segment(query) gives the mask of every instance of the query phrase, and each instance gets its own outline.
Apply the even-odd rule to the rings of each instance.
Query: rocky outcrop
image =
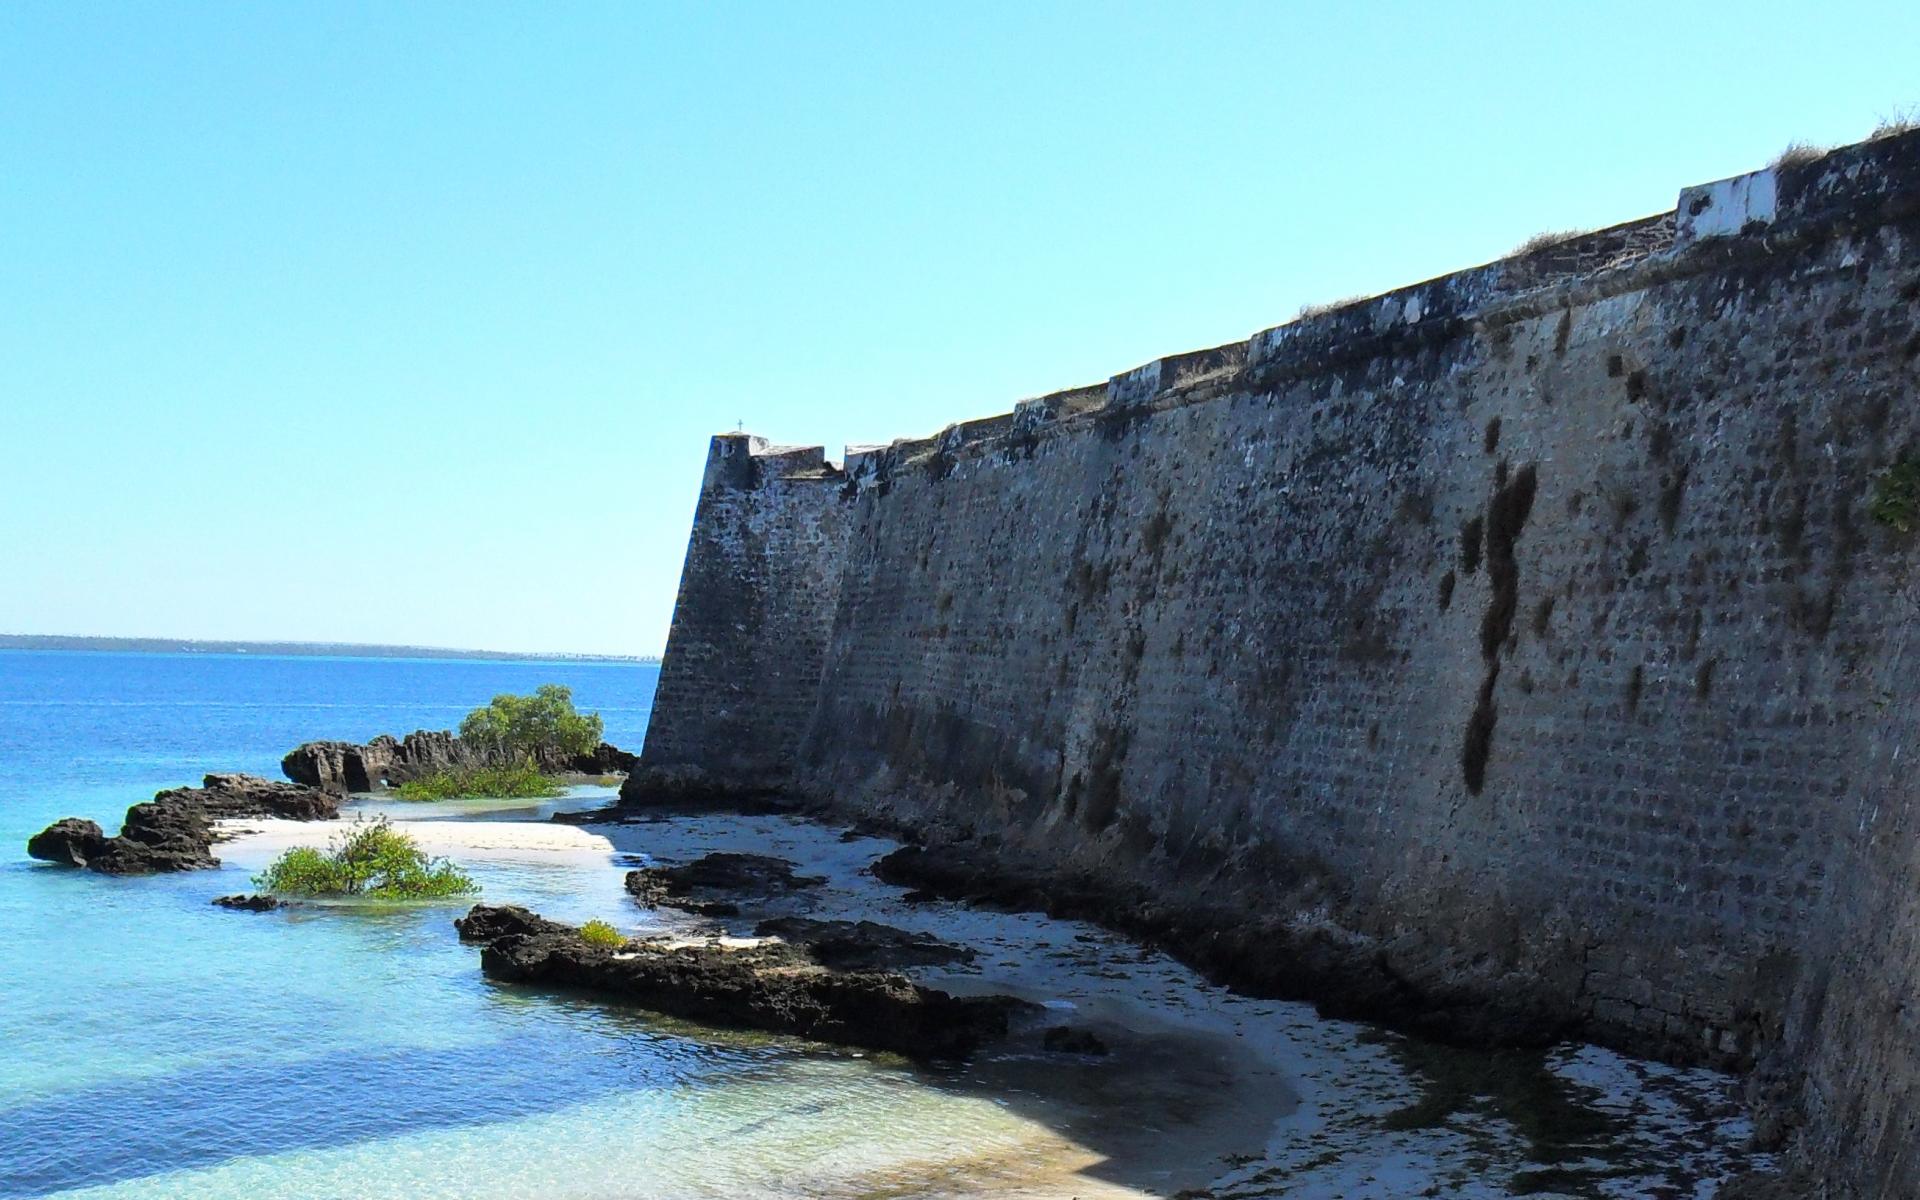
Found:
[[[339,815],[341,801],[338,796],[313,787],[271,780],[247,774],[218,773],[205,775],[201,788],[176,788],[157,793],[155,803],[183,803],[197,805],[209,821],[261,817],[306,821],[333,819]]]
[[[580,989],[659,1013],[718,1025],[788,1033],[817,1040],[894,1052],[921,1059],[959,1059],[1006,1035],[1011,1015],[1029,1006],[1010,997],[959,997],[915,983],[899,973],[879,970],[838,970],[819,960],[805,944],[771,940],[753,943],[636,941],[615,949],[589,943],[575,929],[519,908],[482,906],[455,922],[464,940],[482,943],[481,968],[492,979]]]
[[[1058,918],[1086,920],[1129,934],[1174,956],[1215,981],[1257,995],[1313,1001],[1325,1016],[1376,1021],[1440,1042],[1479,1047],[1551,1045],[1573,1034],[1573,1024],[1551,1004],[1538,978],[1504,964],[1476,958],[1443,959],[1431,946],[1387,945],[1342,930],[1285,916],[1250,916],[1224,899],[1214,904],[1175,905],[1145,882],[1069,875],[997,849],[967,843],[905,846],[877,860],[868,870],[881,881],[910,889],[909,900],[944,899],[1008,911],[1036,911]],[[1397,961],[1425,950],[1430,979],[1417,984]],[[1483,1002],[1489,990],[1498,990],[1504,1001],[1497,1008]]]
[[[687,811],[710,809],[743,812],[792,808],[792,802],[773,789],[727,780],[695,767],[678,766],[652,767],[636,764],[628,772],[619,792],[619,803],[624,808]]]
[[[261,912],[272,911],[286,906],[285,902],[271,895],[265,894],[234,894],[215,898],[210,902],[216,906],[235,911]]]
[[[211,854],[212,830],[202,809],[188,801],[157,799],[129,807],[119,836],[107,837],[94,822],[70,818],[57,822],[28,841],[28,853],[35,858],[110,874],[141,874],[213,868],[220,864]]]
[[[83,867],[103,853],[108,839],[98,824],[90,820],[65,817],[29,839],[27,847],[30,857],[69,866]]]
[[[916,933],[871,921],[821,920],[799,917],[781,917],[758,922],[754,931],[758,937],[772,937],[806,946],[812,957],[821,964],[837,970],[897,969],[970,963],[978,956],[976,950],[941,940],[925,932]]]
[[[631,772],[637,764],[638,756],[603,741],[587,754],[573,757],[569,762],[569,769],[574,772],[592,775],[606,775]]]
[[[1110,1050],[1103,1040],[1089,1030],[1062,1024],[1045,1030],[1042,1041],[1043,1048],[1051,1052],[1091,1056],[1106,1056]]]
[[[793,862],[772,856],[718,851],[683,865],[640,868],[628,873],[624,887],[644,907],[666,906],[711,916],[737,915],[740,900],[763,898],[824,883],[823,877],[796,875]]]
[[[508,765],[512,758],[494,744],[467,740],[445,730],[417,730],[400,739],[382,734],[365,743],[318,741],[301,744],[282,759],[283,774],[296,783],[340,794],[373,791],[444,772]],[[630,770],[637,756],[603,742],[584,755],[537,754],[535,764],[544,773],[603,775]]]
[[[199,788],[174,788],[157,793],[154,799],[128,808],[120,834],[110,838],[92,821],[74,818],[59,820],[28,841],[28,854],[34,858],[110,874],[141,874],[214,868],[220,861],[210,853],[214,837],[211,821],[252,817],[270,817],[298,820],[329,819],[338,815],[339,798],[316,789],[239,774],[209,774]]]

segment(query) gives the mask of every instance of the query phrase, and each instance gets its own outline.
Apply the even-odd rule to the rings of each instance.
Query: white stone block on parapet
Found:
[[[1109,404],[1117,406],[1143,402],[1150,399],[1160,391],[1163,365],[1163,359],[1155,359],[1148,363],[1111,378],[1108,385]]]
[[[1702,238],[1738,234],[1751,223],[1772,224],[1777,214],[1777,172],[1770,168],[1760,171],[1683,189],[1676,208],[1677,241],[1684,243]]]

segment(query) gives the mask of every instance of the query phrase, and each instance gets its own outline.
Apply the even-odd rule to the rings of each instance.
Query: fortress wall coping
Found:
[[[1741,259],[1784,252],[1810,239],[1887,223],[1920,210],[1920,130],[1838,148],[1810,162],[1782,165],[1681,189],[1674,210],[1593,231],[1528,245],[1513,255],[1258,331],[1246,340],[1151,360],[1097,384],[1066,389],[1020,401],[1011,412],[952,424],[929,436],[847,447],[846,475],[856,491],[917,468],[951,469],[953,458],[1026,448],[1039,438],[1074,432],[1123,411],[1140,414],[1214,397],[1220,381],[1241,377],[1263,387],[1411,346],[1449,340],[1467,331],[1501,325],[1729,265]]]

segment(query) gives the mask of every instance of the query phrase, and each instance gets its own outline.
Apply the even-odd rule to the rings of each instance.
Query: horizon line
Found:
[[[345,651],[380,651],[372,657],[488,658],[528,660],[581,660],[648,663],[660,661],[660,654],[626,654],[574,651],[519,651],[415,644],[301,639],[203,638],[138,635],[53,634],[0,632],[0,649],[24,649],[94,651],[120,649],[138,652],[175,649],[198,649],[204,652],[263,652],[315,656],[317,652],[353,657]]]

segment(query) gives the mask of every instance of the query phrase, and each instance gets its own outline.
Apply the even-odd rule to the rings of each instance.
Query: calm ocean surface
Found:
[[[127,805],[221,769],[278,776],[278,757],[300,741],[449,727],[495,693],[568,683],[581,709],[601,712],[610,742],[638,750],[658,672],[648,665],[0,652],[0,1157],[0,1196],[282,1197],[739,1196],[840,1190],[830,1181],[884,1173],[899,1155],[963,1143],[984,1150],[1017,1133],[990,1102],[930,1086],[911,1072],[784,1041],[702,1033],[585,1003],[488,985],[448,924],[466,906],[332,908],[260,915],[214,909],[210,898],[250,887],[242,868],[121,880],[29,861],[24,840],[59,816],[89,816],[114,832]],[[525,903],[561,918],[639,919],[621,900],[617,870],[474,863],[487,900]],[[607,794],[582,790],[581,806]]]

